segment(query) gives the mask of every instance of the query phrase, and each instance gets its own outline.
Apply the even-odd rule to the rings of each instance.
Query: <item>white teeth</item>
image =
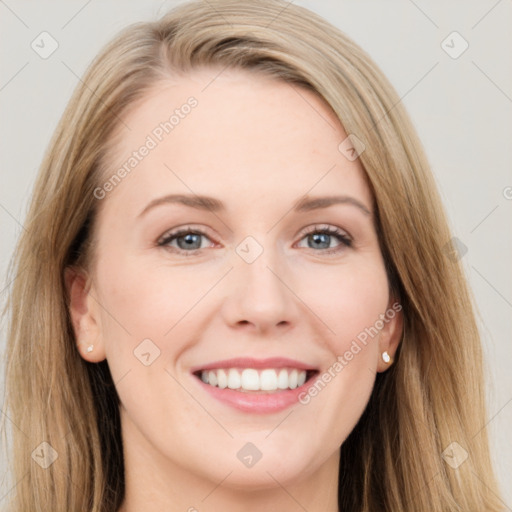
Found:
[[[257,370],[253,369],[245,369],[242,373],[241,385],[243,389],[248,390],[255,391],[260,389],[259,376]],[[236,369],[231,371],[237,371]]]
[[[213,371],[209,371],[208,376],[208,381],[212,386],[216,386],[217,384],[217,377],[215,372]]]
[[[222,389],[227,388],[235,390],[248,391],[274,391],[279,390],[294,389],[301,386],[305,383],[308,373],[304,370],[281,368],[283,369],[270,369],[258,370],[249,368],[243,369],[230,368],[226,369],[205,370],[201,372],[201,380],[205,383]]]
[[[228,385],[228,379],[225,371],[221,369],[217,371],[218,387],[222,389],[226,388]]]
[[[286,369],[281,369],[279,373],[278,380],[278,388],[281,389],[287,389],[288,387],[288,373]]]
[[[295,389],[297,386],[298,374],[297,370],[294,369],[289,375],[289,386],[291,389]]]
[[[272,369],[263,370],[260,376],[260,386],[261,390],[273,391],[277,389],[277,376],[276,371]]]
[[[239,372],[235,369],[230,369],[228,374],[227,381],[227,387],[231,389],[239,389],[241,386],[241,378]]]

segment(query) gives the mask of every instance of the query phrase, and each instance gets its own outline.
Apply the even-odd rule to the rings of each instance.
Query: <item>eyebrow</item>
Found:
[[[189,207],[201,210],[207,210],[213,212],[225,211],[225,206],[221,201],[215,198],[203,195],[171,194],[153,200],[144,208],[138,216],[141,216],[151,209],[159,205],[166,204],[182,204]],[[336,204],[346,204],[354,206],[361,210],[365,215],[371,215],[371,211],[360,201],[350,196],[343,195],[341,196],[328,196],[311,198],[305,195],[296,203],[292,209],[299,213],[308,212],[314,210],[326,208]]]
[[[182,194],[171,194],[156,199],[150,202],[142,211],[138,216],[141,216],[151,209],[159,205],[166,204],[174,204],[172,203],[182,204],[189,207],[202,210],[206,210],[214,212],[226,210],[223,204],[220,200],[211,197],[205,196]]]
[[[336,204],[348,204],[358,208],[367,215],[371,215],[371,211],[360,201],[350,196],[343,195],[339,196],[329,196],[312,198],[305,196],[296,203],[293,209],[297,212],[305,212],[318,209],[326,208]]]

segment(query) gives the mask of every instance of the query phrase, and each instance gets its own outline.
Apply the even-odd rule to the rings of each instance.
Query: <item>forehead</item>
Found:
[[[202,69],[159,83],[140,101],[127,111],[114,142],[107,177],[124,167],[122,180],[111,194],[138,204],[153,199],[156,194],[182,192],[219,196],[225,203],[237,199],[248,202],[258,200],[262,203],[271,199],[278,193],[283,201],[293,201],[309,192],[352,193],[371,205],[371,198],[359,160],[351,161],[339,149],[339,145],[347,136],[340,122],[325,101],[309,90],[255,73],[241,70]]]

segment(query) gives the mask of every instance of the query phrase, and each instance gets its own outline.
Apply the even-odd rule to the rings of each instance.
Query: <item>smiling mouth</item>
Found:
[[[269,368],[265,369],[243,368],[225,368],[202,370],[195,371],[193,374],[205,384],[221,389],[228,389],[245,393],[266,392],[278,392],[295,389],[303,385],[317,374],[318,370],[307,370],[289,367],[290,368]]]

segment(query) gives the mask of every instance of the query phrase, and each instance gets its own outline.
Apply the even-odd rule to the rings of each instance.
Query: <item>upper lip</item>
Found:
[[[246,357],[241,357],[216,361],[191,368],[191,372],[194,373],[201,370],[209,370],[225,368],[249,368],[258,369],[281,368],[295,368],[305,370],[317,370],[314,366],[294,359],[279,357],[273,357],[261,359]]]

